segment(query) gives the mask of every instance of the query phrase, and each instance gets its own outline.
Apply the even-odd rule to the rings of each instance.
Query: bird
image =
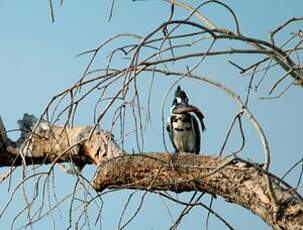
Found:
[[[175,92],[175,95],[170,112],[170,116],[167,121],[166,128],[173,146],[176,152],[187,152],[192,153],[199,154],[200,150],[200,143],[201,139],[198,121],[195,116],[190,113],[192,112],[196,115],[200,122],[202,132],[206,131],[205,125],[203,121],[204,116],[200,110],[196,107],[188,103],[189,101],[185,91],[182,90],[180,86],[178,86]]]

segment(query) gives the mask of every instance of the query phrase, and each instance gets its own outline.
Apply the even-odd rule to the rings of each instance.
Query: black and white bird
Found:
[[[201,139],[198,121],[191,113],[192,112],[196,115],[199,120],[201,127],[202,132],[206,131],[205,130],[205,126],[203,120],[204,117],[201,111],[196,107],[192,105],[188,104],[188,98],[185,92],[178,86],[175,92],[175,97],[171,109],[171,114],[168,119],[166,128],[168,132],[173,146],[176,152],[188,152],[192,153],[199,154],[200,150],[200,139]]]

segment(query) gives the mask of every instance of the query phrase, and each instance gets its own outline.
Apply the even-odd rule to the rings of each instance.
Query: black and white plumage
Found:
[[[199,154],[200,150],[200,139],[201,139],[198,121],[191,113],[192,111],[196,115],[200,122],[202,132],[206,131],[205,130],[205,126],[203,120],[204,117],[200,110],[196,107],[188,104],[188,100],[187,96],[185,92],[181,90],[179,85],[175,93],[175,96],[171,110],[171,114],[168,119],[166,128],[168,132],[173,146],[176,152],[187,152]]]

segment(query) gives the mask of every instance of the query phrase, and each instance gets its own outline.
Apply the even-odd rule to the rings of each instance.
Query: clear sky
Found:
[[[168,17],[169,5],[162,1],[116,1],[113,18],[108,22],[109,1],[96,0],[88,1],[65,1],[61,9],[55,1],[55,23],[51,23],[48,0],[32,1],[0,0],[0,114],[8,130],[17,128],[17,121],[25,112],[39,116],[52,96],[69,86],[80,78],[88,61],[88,56],[76,57],[77,54],[95,47],[114,34],[127,32],[145,35]],[[268,137],[272,154],[272,163],[271,170],[278,175],[282,175],[294,163],[302,157],[303,115],[302,97],[303,89],[292,87],[280,100],[260,100],[259,97],[265,96],[274,80],[282,75],[282,70],[276,69],[268,77],[260,91],[253,92],[250,107],[262,125]],[[207,131],[203,137],[203,152],[213,154],[219,151],[225,134],[232,118],[238,110],[237,105],[219,91],[210,86],[192,81],[185,80],[180,83],[188,93],[191,103],[201,108],[205,114]],[[268,39],[268,32],[273,28],[292,16],[302,16],[303,2],[299,0],[270,0],[242,1],[230,0],[225,2],[233,8],[238,17],[243,34],[263,39]],[[239,60],[237,55],[226,58],[210,58],[199,68],[199,72],[226,84],[243,97],[249,78],[240,78],[235,68],[228,64],[226,60]],[[155,84],[152,105],[152,124],[145,134],[145,151],[163,151],[161,132],[160,105],[173,79],[158,78]],[[143,210],[128,229],[166,229],[171,222],[162,200],[157,195],[148,195],[145,201]],[[270,229],[265,223],[244,209],[225,202],[220,198],[214,202],[214,210],[227,219],[237,229]],[[120,214],[130,192],[118,192],[104,197],[104,205],[102,217],[102,229],[117,229]],[[262,150],[258,137],[249,124],[245,121],[245,130],[247,137],[247,145],[242,156],[259,161],[263,159]],[[16,195],[7,213],[0,218],[0,225],[7,229],[11,224],[12,218],[25,206],[21,189]],[[185,217],[179,229],[196,229],[205,223],[206,211],[196,208],[191,214]],[[60,199],[72,191],[75,178],[57,171],[56,190]],[[93,106],[96,101],[93,99],[82,104],[76,119],[77,124],[92,124],[93,120],[92,114]],[[204,12],[219,24],[225,26],[231,18],[222,11],[209,7]],[[60,214],[54,214],[57,221],[55,225],[57,229],[63,229],[69,207],[68,202],[62,205]],[[8,182],[0,184],[0,212],[2,210],[12,189],[8,193]],[[44,219],[33,229],[52,228],[53,224],[49,217]],[[225,229],[213,216],[210,222],[210,229]],[[231,151],[238,146],[238,134],[234,134],[233,141],[226,151]],[[26,221],[26,215],[21,215],[13,227],[21,226]],[[250,64],[253,57],[241,56],[240,63]],[[89,179],[93,174],[93,165],[83,171]],[[105,66],[106,61],[100,57],[95,65],[100,68]],[[180,208],[168,203],[175,216],[180,212]],[[21,178],[19,170],[14,176],[13,188]],[[128,150],[135,148],[131,138],[126,144]],[[288,179],[294,185],[297,174],[293,173]],[[179,197],[188,200],[191,194],[183,194]],[[131,206],[137,207],[139,201],[135,199]],[[165,107],[166,116],[169,110],[170,102]],[[10,133],[12,138],[18,137],[18,133]],[[209,196],[202,200],[207,204]],[[135,210],[130,207],[128,215]],[[140,198],[143,192],[134,195]],[[142,81],[142,87],[149,81]],[[93,219],[90,224],[94,230]],[[0,173],[4,173],[6,169],[1,169]],[[118,42],[115,46],[122,44]]]

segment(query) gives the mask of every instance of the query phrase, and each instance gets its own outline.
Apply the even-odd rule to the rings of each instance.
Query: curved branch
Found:
[[[101,163],[98,167],[92,183],[94,187],[98,191],[102,191],[107,188],[139,189],[153,191],[157,190],[166,191],[173,191],[178,193],[190,191],[199,191],[219,195],[228,201],[240,205],[258,215],[267,223],[277,229],[302,229],[303,223],[303,202],[295,196],[289,191],[277,185],[273,188],[279,200],[280,208],[278,218],[275,218],[275,208],[268,193],[266,179],[266,174],[252,166],[236,160],[232,161],[219,157],[182,153],[171,155],[164,153],[148,153],[150,154],[127,155],[115,158]],[[220,168],[220,170],[214,170],[220,165],[224,165],[226,161],[230,161],[230,164]]]

